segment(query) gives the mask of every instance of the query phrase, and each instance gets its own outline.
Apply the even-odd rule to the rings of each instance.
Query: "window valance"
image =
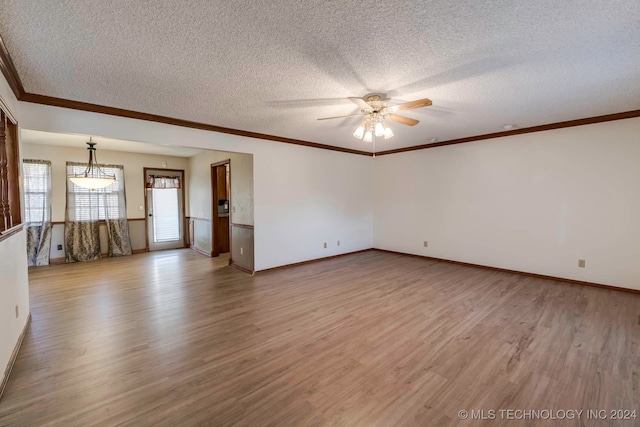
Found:
[[[146,188],[165,189],[177,189],[181,188],[180,178],[175,176],[170,176],[150,175],[147,180]]]

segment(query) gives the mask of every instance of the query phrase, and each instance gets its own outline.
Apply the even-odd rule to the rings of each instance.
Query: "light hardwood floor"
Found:
[[[640,295],[564,283],[374,251],[264,273],[253,277],[224,265],[227,259],[211,259],[189,250],[175,250],[84,263],[36,268],[30,271],[32,321],[0,405],[0,425],[32,426],[145,425],[361,425],[365,426],[528,425],[640,425],[640,420],[611,424],[610,420],[538,422],[459,420],[458,410],[541,409],[640,409]]]

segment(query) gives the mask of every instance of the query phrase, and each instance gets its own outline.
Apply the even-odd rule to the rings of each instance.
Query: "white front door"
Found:
[[[149,250],[152,251],[165,249],[184,248],[184,225],[182,185],[180,188],[146,188],[146,195],[147,217],[147,226]],[[164,170],[147,170],[147,175],[179,176],[182,184],[184,182],[181,172],[171,172]]]

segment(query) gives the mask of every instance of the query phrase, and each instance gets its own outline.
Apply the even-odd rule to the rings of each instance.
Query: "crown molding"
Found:
[[[640,110],[636,110],[535,126],[438,142],[382,151],[374,154],[370,152],[345,148],[301,140],[224,127],[158,115],[111,107],[26,92],[2,38],[0,36],[0,68],[15,96],[20,101],[65,108],[135,119],[161,123],[183,127],[285,143],[352,154],[368,156],[379,156],[473,142],[510,136],[578,126],[617,120],[640,117]]]
[[[208,131],[235,135],[303,146],[360,155],[371,156],[373,153],[363,151],[295,139],[235,129],[175,118],[100,105],[30,93],[25,93],[20,100],[26,102],[91,112],[129,118],[154,122]]]
[[[24,96],[25,92],[23,85],[7,49],[3,39],[0,35],[0,68],[4,76],[17,99],[20,100]]]
[[[3,98],[4,97],[0,96],[0,110],[2,110],[5,114],[11,123],[16,124],[17,124],[17,119],[15,115],[9,106]]]
[[[493,139],[516,135],[545,131],[564,128],[605,122],[631,118],[640,117],[640,110],[629,111],[605,115],[560,122],[529,127],[494,133],[479,135],[439,142],[382,151],[375,154],[378,156],[386,155],[426,149],[458,144],[468,143],[482,140]]]

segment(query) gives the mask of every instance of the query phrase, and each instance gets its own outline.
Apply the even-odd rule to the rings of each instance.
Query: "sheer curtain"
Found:
[[[24,159],[23,164],[23,172],[26,234],[27,238],[27,254],[29,266],[40,266],[49,264],[52,225],[51,224],[51,161]]]
[[[105,211],[105,220],[107,229],[108,241],[108,255],[112,257],[117,256],[125,256],[132,255],[132,251],[127,216],[124,174],[123,166],[113,165],[109,165],[104,169],[107,173],[116,175],[116,182],[103,191]]]
[[[115,175],[116,181],[103,189],[91,190],[78,186],[67,179],[67,205],[65,223],[65,246],[67,262],[90,261],[100,258],[99,221],[105,221],[107,230],[108,246],[108,256],[132,255],[128,223],[126,217],[126,203],[123,165],[100,165],[106,173]],[[82,163],[67,162],[67,174],[78,174],[83,172],[87,165]]]

